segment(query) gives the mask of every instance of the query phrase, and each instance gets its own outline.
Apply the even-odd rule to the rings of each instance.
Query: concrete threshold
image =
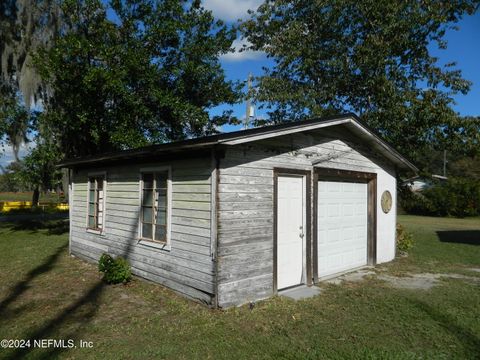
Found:
[[[295,301],[310,298],[320,294],[321,293],[321,289],[315,286],[313,286],[309,287],[305,285],[302,285],[295,287],[284,290],[279,291],[278,295],[282,296],[295,300]]]

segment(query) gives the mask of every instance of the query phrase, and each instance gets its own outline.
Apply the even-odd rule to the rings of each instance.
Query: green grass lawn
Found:
[[[33,193],[31,192],[0,192],[0,202],[13,201],[32,201],[32,197]],[[60,198],[57,194],[53,194],[49,192],[47,193],[40,193],[40,202],[51,203],[66,202],[65,198],[61,197]]]
[[[480,283],[458,279],[446,279],[430,290],[410,290],[393,288],[387,283],[371,276],[362,282],[324,285],[320,296],[297,302],[279,297],[257,303],[252,311],[246,306],[222,311],[209,309],[184,299],[160,286],[136,279],[127,285],[108,286],[103,284],[95,266],[68,256],[67,228],[60,222],[42,223],[31,222],[22,224],[0,223],[0,339],[80,339],[93,342],[93,348],[16,350],[0,348],[0,358],[14,359],[23,355],[28,358],[109,359],[149,359],[154,358],[187,359],[193,358],[236,359],[471,359],[480,359]],[[401,216],[400,221],[415,235],[416,245],[410,255],[378,267],[376,271],[397,276],[423,272],[467,274],[480,280],[480,274],[470,269],[480,267],[480,219],[447,219]]]

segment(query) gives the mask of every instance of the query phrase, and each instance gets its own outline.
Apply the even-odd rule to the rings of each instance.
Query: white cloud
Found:
[[[251,44],[245,39],[237,39],[233,42],[232,46],[236,51],[228,53],[220,56],[221,60],[234,62],[235,61],[254,60],[258,60],[265,57],[265,53],[261,51],[257,51],[249,50],[239,51],[246,46],[248,47]]]
[[[212,11],[215,17],[219,18],[226,21],[235,21],[241,18],[242,19],[246,18],[248,14],[247,11],[250,9],[255,11],[263,1],[261,0],[205,0],[203,4],[204,8]]]

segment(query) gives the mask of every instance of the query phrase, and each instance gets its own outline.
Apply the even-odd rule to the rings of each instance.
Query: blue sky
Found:
[[[462,115],[480,116],[480,10],[475,15],[466,17],[458,23],[459,31],[450,31],[445,35],[449,45],[446,50],[440,50],[434,46],[430,47],[431,53],[439,59],[440,64],[457,61],[457,69],[461,69],[464,78],[473,82],[470,92],[466,95],[459,94],[455,96],[456,104],[453,108]],[[228,79],[245,81],[250,72],[255,76],[262,75],[262,67],[268,67],[272,65],[272,61],[266,58],[264,54],[250,51],[233,53],[222,57],[221,62]],[[215,16],[229,23],[235,23],[238,19],[247,17],[247,9],[254,9],[263,1],[257,0],[204,0],[204,7],[211,10]],[[212,115],[226,109],[232,109],[237,117],[241,118],[245,116],[246,106],[243,102],[234,106],[224,105],[211,110]],[[13,160],[11,149],[7,147],[3,157],[0,153],[0,165],[5,166]],[[228,131],[238,129],[239,127],[227,126],[222,129]],[[257,116],[265,116],[265,110],[257,110]],[[243,40],[238,39],[234,45],[240,48]],[[26,153],[28,149],[22,148],[21,155]]]
[[[439,58],[439,64],[445,64],[453,61],[457,62],[457,68],[461,70],[464,78],[473,82],[470,92],[466,95],[459,95],[455,96],[456,104],[453,108],[462,115],[480,116],[480,10],[472,16],[465,17],[462,21],[458,23],[459,31],[449,31],[445,38],[448,42],[448,46],[446,50],[439,50],[432,46],[430,50],[433,55]]]

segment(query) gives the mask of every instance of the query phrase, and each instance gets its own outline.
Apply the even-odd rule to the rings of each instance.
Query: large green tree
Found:
[[[62,173],[56,166],[59,156],[55,144],[50,144],[48,140],[37,137],[36,140],[36,145],[22,161],[17,175],[19,179],[28,189],[33,190],[32,201],[33,206],[37,206],[39,201],[40,191],[45,191],[58,188],[61,183]]]
[[[428,174],[442,174],[445,169],[447,177],[464,177],[472,179],[480,179],[480,117],[474,117],[469,116],[458,119],[463,126],[451,128],[447,127],[443,128],[439,140],[442,150],[431,146],[423,155],[418,157],[417,164]]]
[[[27,108],[29,108],[33,100],[37,100],[37,96],[41,89],[41,79],[32,65],[32,55],[40,46],[49,46],[54,39],[61,19],[58,4],[60,0],[1,0],[0,5],[0,81],[9,82],[14,82],[22,94]]]
[[[0,151],[4,153],[6,145],[11,146],[15,162],[20,162],[19,153],[21,145],[29,142],[28,134],[32,129],[34,115],[27,110],[17,89],[14,85],[0,81]]]
[[[223,103],[235,103],[240,97],[240,85],[226,80],[218,56],[229,51],[236,36],[236,30],[215,19],[210,12],[203,9],[199,1],[159,0],[102,1],[98,0],[65,0],[62,5],[62,24],[55,44],[38,52],[35,58],[36,67],[46,85],[43,96],[45,113],[41,125],[44,133],[49,133],[51,138],[56,140],[67,157],[92,154],[119,149],[130,148],[152,143],[157,143],[215,132],[218,126],[233,120],[229,111],[214,117],[209,116],[209,109]]]
[[[313,116],[320,116],[349,111],[359,114],[362,120],[375,129],[407,154],[416,159],[425,151],[425,147],[445,143],[445,131],[460,133],[465,124],[452,110],[453,96],[457,93],[465,93],[469,90],[470,82],[464,79],[454,63],[441,66],[436,57],[432,56],[430,46],[437,44],[442,50],[447,46],[444,36],[446,31],[451,28],[466,14],[472,14],[478,6],[479,0],[436,1],[398,0],[389,1],[367,0],[274,0],[266,0],[243,26],[244,35],[252,44],[252,49],[263,51],[276,62],[259,80],[256,96],[258,101],[265,102],[270,109],[270,121],[279,122]]]

